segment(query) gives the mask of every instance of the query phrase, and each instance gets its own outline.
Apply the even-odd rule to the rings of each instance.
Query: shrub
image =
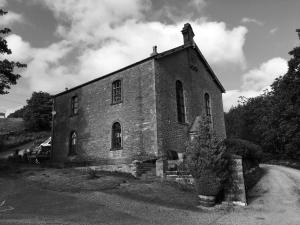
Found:
[[[224,140],[224,143],[227,149],[228,153],[233,154],[235,154],[241,156],[245,162],[245,163],[248,162],[253,165],[252,166],[252,167],[258,165],[261,159],[262,155],[262,150],[260,146],[253,143],[249,141],[241,139],[237,139],[231,138],[233,139],[228,139]]]
[[[212,133],[210,124],[208,118],[201,118],[199,122],[198,135],[188,142],[186,148],[186,156],[185,160],[189,171],[196,181],[196,187],[199,194],[206,195],[217,195],[220,190],[229,177],[229,159],[224,143],[217,139],[216,135]]]

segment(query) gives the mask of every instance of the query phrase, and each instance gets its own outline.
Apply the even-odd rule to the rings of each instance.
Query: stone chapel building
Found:
[[[54,105],[52,138],[52,159],[57,162],[66,162],[74,160],[88,162],[93,165],[106,165],[110,168],[117,168],[127,171],[126,166],[137,160],[141,161],[156,160],[175,152],[179,153],[184,151],[184,144],[188,137],[189,130],[197,116],[205,114],[211,117],[212,126],[219,138],[226,138],[222,99],[222,94],[225,90],[199,49],[193,40],[194,34],[190,24],[185,24],[182,30],[184,44],[180,46],[158,54],[154,46],[152,56],[111,73],[65,91],[53,96]]]

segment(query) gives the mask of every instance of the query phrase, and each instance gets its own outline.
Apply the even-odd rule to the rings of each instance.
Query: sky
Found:
[[[152,51],[152,46],[157,45],[160,52],[182,45],[183,41],[181,31],[184,24],[188,22],[192,25],[195,35],[194,40],[213,69],[226,90],[223,96],[224,111],[228,111],[232,106],[236,105],[239,96],[252,97],[259,95],[270,85],[275,78],[285,74],[287,70],[288,52],[300,43],[295,31],[300,25],[300,0],[294,0],[145,0],[0,0],[0,7],[9,13],[0,18],[0,27],[11,27],[12,33],[5,38],[13,54],[0,56],[0,60],[4,58],[22,62],[27,64],[27,69],[17,70],[22,76],[17,85],[12,86],[7,95],[0,95],[0,112],[10,113],[22,107],[30,97],[33,91],[43,91],[54,94],[101,76],[148,57]]]

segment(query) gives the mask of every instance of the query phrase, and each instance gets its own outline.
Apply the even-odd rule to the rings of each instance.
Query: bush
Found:
[[[248,165],[251,167],[258,166],[262,156],[262,149],[260,146],[253,143],[252,142],[241,139],[236,139],[233,138],[229,139],[223,140],[226,147],[228,153],[237,155],[241,156],[244,162],[252,164],[253,165]]]
[[[212,133],[210,124],[208,118],[201,118],[199,122],[198,135],[188,142],[186,148],[186,156],[185,160],[189,171],[191,175],[195,178],[196,182],[196,187],[199,194],[204,195],[217,195],[227,180],[229,176],[229,159],[224,143],[218,140],[215,134]]]

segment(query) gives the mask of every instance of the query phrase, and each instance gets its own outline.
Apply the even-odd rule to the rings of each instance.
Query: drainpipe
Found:
[[[55,97],[53,97],[52,100],[52,110],[51,115],[52,113],[51,129],[51,151],[50,156],[52,163],[53,161],[53,152],[54,140],[53,136],[54,138],[54,121],[56,113],[55,108]]]

